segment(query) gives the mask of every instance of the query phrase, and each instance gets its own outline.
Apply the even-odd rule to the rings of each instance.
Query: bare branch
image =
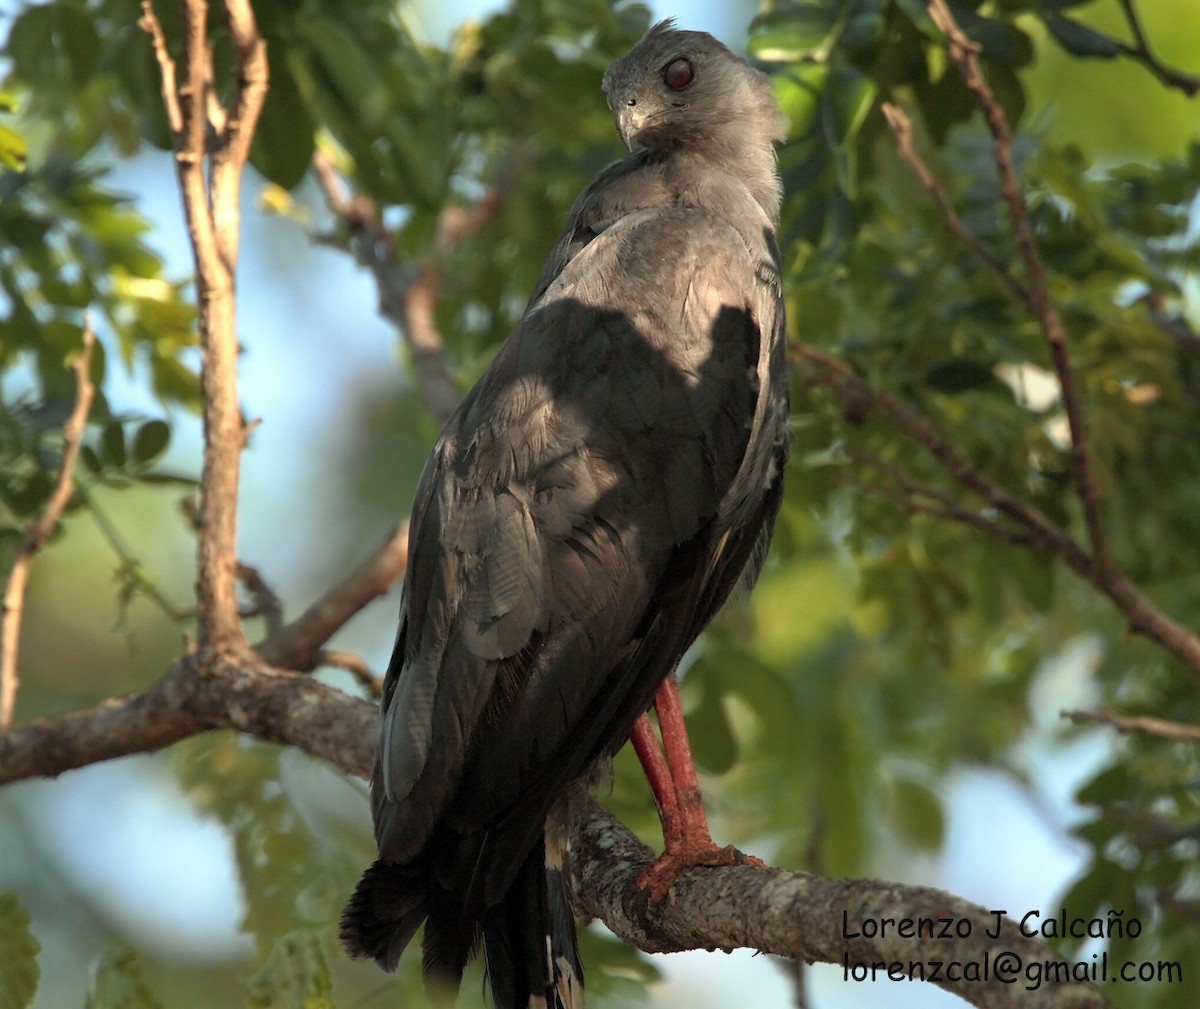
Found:
[[[395,527],[380,547],[348,576],[309,607],[302,615],[256,646],[256,650],[263,661],[273,666],[299,671],[310,671],[322,663],[321,650],[326,641],[355,614],[371,601],[385,594],[406,569],[408,557],[408,522]]]
[[[183,119],[179,104],[177,89],[175,64],[169,54],[160,23],[155,14],[151,0],[142,0],[141,7],[143,13],[138,23],[140,28],[151,37],[154,55],[159,66],[160,70],[162,96],[169,127],[177,139],[183,130]]]
[[[848,970],[857,964],[900,964],[903,971],[934,959],[999,964],[1006,954],[1018,965],[1060,960],[1044,944],[1023,934],[1010,918],[997,922],[996,914],[938,890],[863,879],[833,879],[775,869],[744,866],[692,869],[682,873],[664,901],[650,904],[637,885],[638,874],[651,863],[654,855],[619,822],[589,799],[580,799],[572,811],[570,848],[578,912],[600,919],[623,940],[649,953],[701,948],[718,949],[750,948],[809,962],[834,963]],[[973,1005],[993,1009],[1100,1009],[1108,1004],[1096,988],[1086,983],[1047,984],[1032,992],[1027,986],[948,981],[934,982]],[[880,930],[877,924],[889,918],[893,924],[907,918],[959,923],[968,936],[940,942],[926,933],[902,937],[898,928]],[[876,929],[858,927],[870,921]]]
[[[1100,508],[1100,495],[1093,471],[1080,391],[1068,354],[1065,329],[1049,293],[1045,266],[1040,257],[1012,155],[1012,134],[1004,112],[985,80],[979,60],[979,47],[965,36],[954,19],[945,0],[930,0],[928,10],[935,23],[947,36],[951,58],[958,66],[968,90],[974,95],[993,136],[993,157],[999,173],[1001,194],[1010,216],[1018,250],[1025,268],[1029,307],[1043,331],[1059,383],[1070,434],[1070,451],[1077,495],[1082,506],[1089,538],[1096,565],[1105,571],[1113,566]]]
[[[237,65],[237,87],[231,116],[226,114],[217,99],[212,74],[212,60],[206,32],[207,4],[202,0],[184,0],[184,83],[177,87],[175,69],[163,41],[161,28],[147,0],[141,23],[152,39],[161,74],[168,117],[177,123],[176,167],[195,266],[195,283],[199,307],[204,430],[204,458],[200,486],[197,597],[200,648],[229,654],[245,647],[236,600],[236,519],[240,454],[244,442],[243,425],[237,401],[236,374],[237,341],[234,290],[238,247],[240,182],[268,82],[266,53],[247,0],[228,0],[225,14],[234,43]]]
[[[349,247],[358,262],[370,270],[376,282],[380,313],[396,326],[411,354],[416,387],[427,408],[441,424],[450,416],[461,398],[445,360],[444,343],[434,316],[443,259],[496,214],[509,184],[506,172],[489,192],[471,206],[445,206],[440,213],[435,244],[436,255],[423,263],[406,262],[397,255],[395,236],[383,225],[376,204],[364,194],[350,190],[327,154],[318,149],[313,158],[314,173],[331,209],[353,237]]]
[[[377,700],[383,696],[383,678],[376,675],[361,656],[346,651],[331,649],[323,649],[318,654],[318,664],[339,668],[351,673],[359,684],[367,691],[369,695]]]
[[[175,161],[186,223],[195,264],[195,284],[199,311],[204,439],[204,456],[200,488],[197,589],[200,646],[208,650],[233,651],[243,646],[235,589],[236,502],[242,425],[236,401],[236,340],[233,297],[233,264],[222,256],[205,176],[205,162],[209,149],[211,78],[207,34],[207,4],[202,0],[185,0],[183,7],[184,41],[184,82],[176,91],[181,119]],[[173,73],[161,50],[155,45],[165,89]]]
[[[231,111],[217,133],[218,144],[213,152],[211,174],[211,205],[218,246],[232,280],[238,257],[240,211],[239,202],[241,180],[248,157],[252,140],[268,89],[269,73],[265,43],[259,35],[253,11],[248,0],[225,0],[226,21],[236,52],[236,88]]]
[[[1149,716],[1132,716],[1122,715],[1106,707],[1094,712],[1078,710],[1060,712],[1060,716],[1068,718],[1076,724],[1098,724],[1107,725],[1124,734],[1142,733],[1157,736],[1171,742],[1200,743],[1200,726],[1185,724]]]
[[[1016,301],[1028,308],[1032,307],[1029,293],[1000,260],[989,251],[964,224],[957,214],[949,198],[914,148],[912,122],[905,112],[893,103],[884,102],[880,108],[895,140],[898,155],[910,168],[923,187],[929,192],[940,212],[947,230],[991,269]]]
[[[239,665],[219,657],[193,653],[176,661],[156,684],[144,692],[106,700],[91,708],[40,720],[0,733],[0,784],[35,777],[54,777],[68,770],[127,755],[154,751],[206,731],[230,729],[249,733],[262,740],[296,747],[349,773],[366,777],[372,765],[378,728],[378,707],[307,677],[300,677],[256,664]]]
[[[90,367],[95,338],[89,320],[85,317],[82,330],[82,347],[72,365],[75,381],[75,403],[62,431],[63,448],[56,483],[40,515],[29,524],[11,567],[6,581],[0,625],[0,729],[11,725],[19,686],[18,655],[25,594],[32,559],[58,524],[72,494],[75,470],[81,446],[82,436],[95,391],[90,375]]]
[[[445,360],[443,341],[434,318],[438,272],[434,264],[419,265],[404,262],[398,257],[394,235],[383,225],[374,201],[360,192],[347,193],[348,188],[326,153],[318,149],[313,158],[314,172],[330,207],[352,236],[349,248],[358,263],[369,269],[376,283],[380,314],[395,325],[411,354],[416,388],[427,408],[441,424],[447,420],[461,398]],[[440,222],[439,237],[445,232]]]

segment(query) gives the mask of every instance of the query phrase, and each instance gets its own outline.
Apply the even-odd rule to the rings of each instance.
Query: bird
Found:
[[[751,587],[763,563],[781,502],[788,449],[788,393],[780,257],[775,236],[781,198],[774,151],[786,128],[769,79],[707,33],[681,30],[670,19],[656,24],[603,75],[603,89],[628,154],[602,170],[577,199],[516,326],[446,424],[432,450],[415,491],[399,627],[385,679],[371,802],[379,858],[365,871],[341,918],[340,937],[347,952],[392,971],[423,923],[422,972],[431,991],[456,995],[466,963],[480,951],[495,1009],[580,1009],[583,981],[567,879],[567,806],[574,789],[587,788],[631,736],[647,772],[663,822],[664,853],[639,882],[658,899],[685,866],[746,860],[712,842],[699,798],[674,678],[680,659],[740,583]],[[656,707],[662,747],[646,713]]]

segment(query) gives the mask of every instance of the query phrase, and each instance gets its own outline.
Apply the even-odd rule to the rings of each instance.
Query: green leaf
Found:
[[[980,388],[995,382],[992,363],[968,358],[955,357],[941,359],[930,363],[925,369],[925,385],[942,392],[957,393]]]
[[[737,760],[738,749],[720,692],[706,685],[699,706],[688,713],[687,720],[696,763],[712,774],[723,774],[731,768]]]
[[[1054,38],[1063,49],[1076,56],[1110,59],[1120,55],[1124,49],[1118,41],[1075,20],[1061,15],[1056,14],[1046,19],[1047,27]]]
[[[161,420],[154,419],[143,424],[137,431],[134,437],[132,448],[132,458],[135,463],[142,465],[150,463],[162,453],[169,445],[171,434],[171,430],[168,424]]]
[[[266,179],[287,190],[294,188],[307,172],[315,149],[314,126],[310,113],[285,62],[281,60],[272,63],[270,88],[251,147],[251,163]]]
[[[94,18],[84,11],[65,4],[53,4],[58,16],[57,36],[61,41],[62,49],[69,61],[72,81],[76,88],[84,88],[94,79],[99,48],[99,38],[96,30]]]
[[[32,1003],[39,982],[39,970],[36,957],[41,948],[30,929],[30,917],[14,893],[0,893],[0,959],[0,1009],[27,1009]]]
[[[869,11],[855,15],[849,19],[838,40],[840,45],[848,50],[868,50],[878,45],[884,38],[887,28],[886,16],[881,12]]]
[[[941,845],[944,838],[945,828],[942,805],[937,795],[924,785],[908,779],[899,778],[890,782],[888,801],[888,815],[900,834],[915,847],[930,851],[937,850]]]
[[[85,1004],[85,1009],[162,1009],[162,1004],[153,994],[146,982],[141,962],[132,950],[112,950],[103,955],[95,972],[93,983]]]
[[[101,437],[101,457],[106,467],[119,468],[123,467],[127,460],[126,444],[124,429],[120,422],[115,420],[108,423],[103,429]]]
[[[747,44],[750,55],[767,62],[795,62],[823,47],[838,22],[840,12],[832,5],[802,7],[795,5],[779,10],[767,13],[757,18],[752,26],[752,35]]]
[[[809,63],[800,65],[774,78],[775,93],[780,106],[789,119],[792,135],[804,135],[812,126],[818,110],[829,72],[826,65]]]
[[[974,17],[962,19],[962,26],[966,35],[973,41],[979,44],[986,59],[1011,66],[1024,66],[1030,63],[1033,57],[1033,48],[1031,39],[1024,31],[1010,23],[994,19]]]
[[[27,159],[27,146],[23,137],[7,126],[0,124],[0,166],[16,172],[24,171]]]

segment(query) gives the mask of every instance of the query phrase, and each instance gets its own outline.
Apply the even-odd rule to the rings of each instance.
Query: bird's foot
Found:
[[[717,867],[745,865],[761,868],[766,866],[762,860],[742,852],[732,845],[719,847],[709,839],[697,839],[696,843],[683,842],[678,845],[669,847],[649,866],[640,873],[636,882],[637,889],[646,893],[652,902],[661,902],[673,885],[679,873],[694,866]]]

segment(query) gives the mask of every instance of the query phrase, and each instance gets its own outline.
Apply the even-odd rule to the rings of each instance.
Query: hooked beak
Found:
[[[617,133],[628,150],[632,151],[634,147],[634,141],[645,125],[648,118],[644,112],[633,106],[621,105],[618,109],[615,116]]]

